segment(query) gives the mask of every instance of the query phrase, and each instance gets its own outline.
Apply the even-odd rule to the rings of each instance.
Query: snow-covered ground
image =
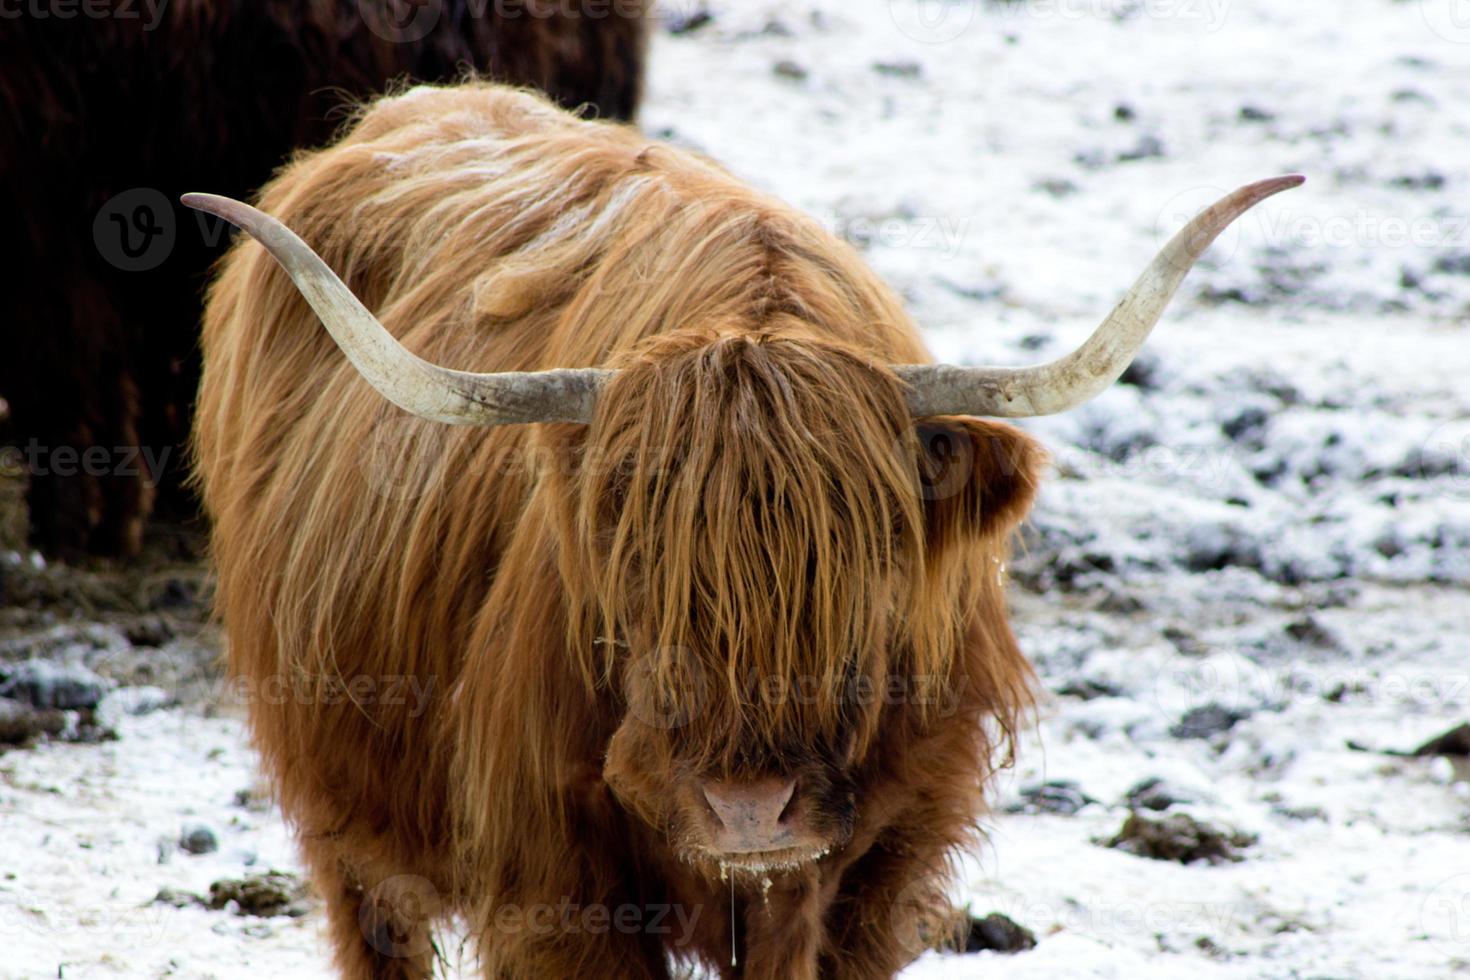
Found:
[[[1470,718],[1470,114],[1470,6],[1459,0],[891,0],[713,0],[708,23],[656,38],[644,129],[720,158],[738,174],[824,219],[906,296],[942,359],[1018,363],[1056,355],[1086,335],[1171,232],[1204,203],[1251,179],[1299,171],[1309,182],[1249,214],[1188,281],[1129,381],[1072,415],[1023,423],[1055,450],[1056,467],[1014,566],[1014,625],[1052,695],[1001,784],[987,846],[968,861],[963,895],[977,913],[1002,912],[1036,932],[1037,947],[1013,956],[926,957],[905,978],[1125,977],[1436,978],[1470,971],[1470,771],[1447,760],[1395,756]],[[315,977],[327,974],[319,917],[258,919],[151,902],[161,887],[204,893],[214,879],[298,864],[279,816],[235,802],[256,781],[236,713],[173,708],[120,720],[118,742],[47,745],[0,755],[0,977]],[[1179,802],[1171,810],[1257,836],[1236,863],[1181,865],[1102,847],[1128,817],[1128,790],[1156,777]],[[1073,781],[1074,814],[1025,812],[1026,791],[1045,781]],[[193,822],[215,830],[220,849],[194,857],[170,845]],[[665,11],[688,28],[694,0],[671,0]]]

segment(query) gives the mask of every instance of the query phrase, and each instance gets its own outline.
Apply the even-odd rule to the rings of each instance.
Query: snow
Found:
[[[644,130],[707,153],[845,235],[906,298],[941,359],[1014,364],[1056,355],[1085,336],[1173,231],[1209,200],[1251,179],[1301,171],[1309,182],[1248,214],[1192,275],[1148,346],[1142,378],[1067,416],[1023,423],[1053,449],[1055,466],[1014,565],[1014,626],[1051,696],[999,786],[987,844],[967,860],[959,894],[979,915],[999,910],[1037,933],[1037,948],[1017,955],[927,956],[904,979],[1231,977],[1436,978],[1470,969],[1470,787],[1464,766],[1393,755],[1470,718],[1470,340],[1463,322],[1470,305],[1470,22],[1455,19],[1456,0],[1337,0],[1332,5],[1251,0],[714,0],[708,26],[655,40]],[[319,915],[263,920],[150,903],[161,886],[203,892],[214,878],[300,865],[280,816],[234,803],[257,779],[238,717],[171,706],[140,715],[118,710],[119,742],[45,745],[0,756],[1,977],[301,977],[328,975]],[[1129,787],[1157,776],[1189,800],[1179,810],[1259,837],[1235,864],[1182,866],[1100,847],[1124,822]],[[1072,817],[1006,812],[1024,786],[1070,779],[1095,801]],[[1213,704],[1246,716],[1221,736],[1184,740],[1169,733],[1185,712]],[[170,845],[188,823],[206,823],[221,837],[220,851],[193,857]],[[665,10],[688,15],[693,0],[671,0]]]

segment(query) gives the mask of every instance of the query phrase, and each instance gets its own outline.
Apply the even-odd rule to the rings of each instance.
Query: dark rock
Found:
[[[240,879],[222,879],[211,884],[208,905],[211,909],[220,910],[234,903],[236,914],[244,916],[280,916],[299,917],[309,910],[307,887],[297,875],[278,871],[270,871],[265,873],[249,875]]]
[[[773,73],[779,77],[795,81],[807,79],[809,72],[805,67],[791,60],[783,60],[776,63],[773,67]]]
[[[1073,181],[1062,178],[1048,178],[1037,181],[1034,187],[1056,198],[1068,197],[1078,192],[1079,188]]]
[[[187,579],[174,576],[168,576],[150,583],[144,589],[144,603],[149,611],[182,611],[196,608],[199,604],[199,586],[197,582]]]
[[[1327,650],[1335,650],[1340,648],[1340,644],[1335,634],[1321,623],[1316,617],[1308,615],[1288,624],[1284,631],[1292,640],[1305,645]]]
[[[1243,105],[1239,111],[1240,121],[1256,123],[1272,121],[1276,118],[1275,114],[1269,111],[1253,105]]]
[[[1165,626],[1161,631],[1163,638],[1169,641],[1178,652],[1186,656],[1201,657],[1208,655],[1211,651],[1211,647],[1187,629],[1176,625]]]
[[[165,886],[161,888],[153,900],[157,904],[164,904],[179,909],[195,906],[203,906],[207,904],[201,895]]]
[[[1144,809],[1158,811],[1163,811],[1176,804],[1193,802],[1191,798],[1179,792],[1157,777],[1149,777],[1137,783],[1126,792],[1125,799],[1130,810]]]
[[[1156,391],[1160,387],[1162,362],[1156,354],[1144,351],[1134,358],[1118,379],[1119,383],[1136,387],[1143,391]]]
[[[1262,436],[1271,418],[1266,409],[1260,405],[1248,405],[1241,408],[1221,422],[1222,431],[1234,442],[1257,447],[1262,443]]]
[[[1287,819],[1295,821],[1303,821],[1315,820],[1326,821],[1329,817],[1323,808],[1316,806],[1290,807],[1283,806],[1273,807],[1272,812]]]
[[[179,847],[188,853],[198,855],[218,851],[218,840],[214,832],[209,828],[203,825],[189,825],[184,828],[179,839]]]
[[[1413,751],[1414,756],[1470,756],[1470,723],[1464,723],[1424,743]]]
[[[1434,272],[1457,275],[1470,275],[1470,251],[1457,250],[1446,255],[1442,255],[1436,258],[1433,264]]]
[[[1009,812],[1036,814],[1042,813],[1069,816],[1074,815],[1085,806],[1098,801],[1083,792],[1075,781],[1059,780],[1023,787],[1020,792],[1022,802],[1007,808]]]
[[[1131,615],[1146,611],[1148,607],[1144,600],[1139,596],[1108,585],[1101,596],[1097,601],[1094,608],[1101,612],[1117,615]]]
[[[174,628],[160,615],[148,615],[139,618],[125,628],[124,633],[130,644],[137,647],[161,647],[175,636]]]
[[[22,744],[37,736],[44,734],[54,736],[59,734],[65,729],[65,717],[60,711],[52,709],[37,709],[26,703],[0,696],[0,743],[14,745]]]
[[[946,277],[938,276],[935,281],[941,286],[951,292],[966,299],[978,301],[987,301],[1000,298],[1005,292],[1005,283],[996,281],[985,281],[965,283],[955,281]]]
[[[1034,933],[1000,913],[993,913],[982,918],[971,917],[964,943],[964,953],[991,951],[1005,953],[1016,953],[1032,949],[1038,944]]]
[[[271,796],[269,788],[266,784],[262,783],[240,789],[235,793],[234,800],[235,805],[252,812],[268,812],[271,806]]]
[[[1251,712],[1247,710],[1228,708],[1217,703],[1211,703],[1189,709],[1169,731],[1172,736],[1179,739],[1204,739],[1229,731],[1236,723],[1249,717]]]
[[[1243,528],[1231,523],[1201,523],[1189,527],[1184,544],[1183,564],[1191,572],[1216,571],[1231,568],[1262,569],[1264,557],[1260,544]]]
[[[673,11],[664,22],[665,27],[668,32],[675,35],[683,35],[693,33],[713,22],[715,16],[706,8],[702,6],[688,12]]]
[[[107,690],[107,683],[95,673],[81,665],[63,665],[41,660],[31,660],[0,668],[0,696],[23,701],[37,708],[71,710],[91,709],[96,706]]]
[[[1446,177],[1442,174],[1431,170],[1420,174],[1411,174],[1401,175],[1390,180],[1391,186],[1412,190],[1440,190],[1446,185]]]
[[[874,63],[873,70],[880,74],[893,77],[912,78],[919,78],[922,74],[922,67],[918,61],[904,60],[903,61],[881,62]]]
[[[1132,148],[1121,152],[1117,156],[1118,162],[1133,162],[1147,159],[1160,158],[1166,155],[1164,145],[1158,137],[1151,134],[1143,134]]]
[[[1129,105],[1125,103],[1121,103],[1115,106],[1113,114],[1115,120],[1126,123],[1131,122],[1136,119],[1136,111]]]
[[[1119,697],[1125,694],[1124,689],[1109,681],[1085,678],[1070,681],[1054,690],[1058,695],[1076,697],[1082,700],[1087,701],[1105,697]]]
[[[1155,819],[1135,812],[1130,814],[1117,835],[1104,845],[1141,857],[1187,864],[1202,860],[1214,863],[1242,860],[1239,850],[1256,843],[1256,836],[1213,826],[1182,813],[1168,815]]]
[[[139,717],[176,704],[178,700],[161,688],[152,686],[119,687],[104,697],[97,707],[95,716],[110,724],[114,724],[125,716]]]

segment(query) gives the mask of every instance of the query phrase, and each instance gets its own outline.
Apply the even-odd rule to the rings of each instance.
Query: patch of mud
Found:
[[[1120,831],[1104,845],[1141,857],[1185,864],[1203,861],[1213,864],[1244,860],[1239,851],[1255,844],[1258,839],[1253,835],[1211,825],[1181,812],[1154,819],[1135,812],[1129,815]]]
[[[271,917],[281,916],[294,918],[304,916],[311,908],[310,892],[304,881],[297,874],[273,870],[236,879],[221,879],[210,884],[208,897],[173,888],[161,888],[153,902],[177,908],[196,906],[218,911],[229,911],[238,916]]]

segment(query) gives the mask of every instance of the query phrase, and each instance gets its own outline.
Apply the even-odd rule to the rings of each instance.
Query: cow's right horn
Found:
[[[489,425],[540,422],[590,422],[599,390],[613,372],[593,368],[481,374],[454,370],[428,363],[403,347],[362,304],[324,261],[298,236],[278,220],[242,202],[219,196],[195,193],[184,195],[181,203],[224,219],[252,236],[279,262],[352,364],[378,392],[405,411],[430,420],[454,424]]]
[[[1275,194],[1300,185],[1305,178],[1293,175],[1259,181],[1241,188],[1213,204],[1188,223],[1163,248],[1118,305],[1086,341],[1074,351],[1047,364],[1016,368],[933,364],[896,366],[892,369],[909,387],[909,408],[916,417],[936,415],[975,415],[1013,418],[1053,414],[1073,408],[1100,394],[1121,375],[1138,351],[1188,272],[1216,237],[1249,208]]]

